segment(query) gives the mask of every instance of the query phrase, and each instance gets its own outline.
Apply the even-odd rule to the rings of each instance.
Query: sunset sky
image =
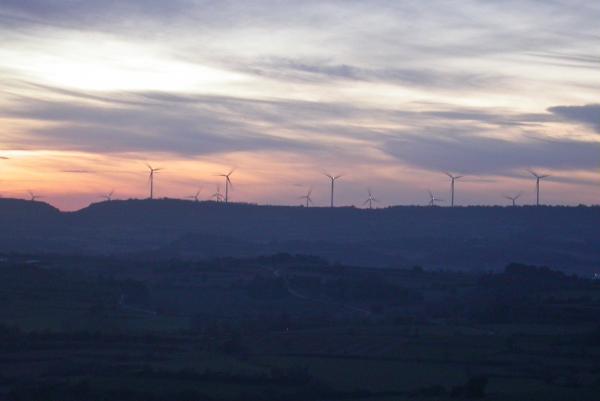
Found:
[[[600,204],[600,4],[597,0],[409,1],[325,1],[1,0],[0,9],[0,195],[25,198],[29,189],[61,209],[72,210],[100,200],[100,195],[114,189],[116,198],[143,198],[149,193],[146,163],[165,168],[156,175],[156,196],[184,198],[202,187],[201,198],[209,198],[222,178],[214,176],[235,167],[233,201],[295,205],[310,186],[316,205],[327,205],[329,191],[325,172],[344,175],[336,188],[338,205],[362,205],[370,187],[382,206],[393,204],[427,204],[429,190],[448,201],[449,181],[443,171],[466,175],[457,186],[457,204],[508,204],[504,196],[523,191],[522,203],[534,203],[534,181],[526,170],[530,168],[552,175],[542,186],[542,202],[556,204]]]

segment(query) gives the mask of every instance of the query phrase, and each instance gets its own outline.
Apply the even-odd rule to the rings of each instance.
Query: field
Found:
[[[207,400],[429,400],[482,398],[492,400],[595,400],[600,389],[600,333],[596,317],[600,308],[598,283],[546,269],[515,265],[503,273],[486,275],[422,270],[380,270],[327,264],[319,259],[282,255],[266,258],[217,260],[203,263],[180,262],[160,263],[108,258],[89,258],[43,255],[8,255],[1,264],[0,309],[0,394],[8,400],[165,400],[170,399]]]

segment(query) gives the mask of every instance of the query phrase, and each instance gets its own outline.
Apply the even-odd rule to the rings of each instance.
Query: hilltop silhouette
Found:
[[[172,199],[111,201],[96,203],[76,212],[62,212],[42,202],[0,199],[0,217],[3,222],[0,251],[19,250],[100,254],[126,254],[152,258],[171,257],[200,258],[226,256],[253,256],[278,252],[310,254],[345,263],[380,267],[419,264],[432,268],[493,269],[515,260],[535,264],[546,264],[583,271],[591,271],[600,259],[600,241],[597,234],[600,221],[600,207],[457,207],[453,208],[401,206],[369,210],[350,207],[329,208],[277,206],[262,206],[236,203],[198,202]]]
[[[59,217],[61,213],[58,209],[44,202],[38,201],[33,201],[17,199],[3,198],[0,201],[0,221],[5,224],[16,223],[30,221],[34,222],[38,219],[51,219]]]

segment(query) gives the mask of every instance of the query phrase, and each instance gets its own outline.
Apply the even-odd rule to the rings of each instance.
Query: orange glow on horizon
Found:
[[[149,192],[146,162],[163,169],[155,176],[155,198],[186,198],[201,189],[200,199],[209,199],[219,185],[224,191],[224,181],[216,175],[234,169],[231,201],[265,204],[299,205],[299,198],[308,188],[312,188],[315,205],[326,205],[329,194],[328,183],[322,172],[328,171],[345,174],[335,189],[339,205],[361,205],[367,189],[371,188],[382,202],[379,206],[402,204],[426,204],[426,191],[431,190],[443,199],[447,198],[448,186],[447,178],[441,173],[429,172],[390,162],[381,163],[375,168],[367,164],[354,166],[350,163],[339,163],[320,169],[314,161],[290,153],[242,153],[205,156],[188,160],[163,154],[156,154],[146,159],[136,154],[104,155],[75,152],[11,150],[1,152],[8,159],[0,160],[2,197],[28,198],[30,190],[47,202],[63,210],[76,210],[101,200],[102,195],[114,190],[114,199],[147,198]],[[457,183],[457,204],[505,204],[504,195],[523,192],[522,203],[531,203],[533,194],[533,182],[524,171],[513,177],[467,176]],[[597,204],[598,189],[594,184],[599,175],[586,171],[580,171],[569,175],[570,181],[563,179],[561,173],[545,170],[554,177],[543,183],[543,198],[551,204]],[[572,197],[564,197],[564,193],[577,193]]]

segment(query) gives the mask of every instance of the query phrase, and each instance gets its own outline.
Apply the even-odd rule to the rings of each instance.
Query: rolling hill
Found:
[[[220,256],[250,256],[280,252],[310,254],[345,263],[372,266],[408,266],[419,264],[429,268],[475,269],[495,269],[513,261],[536,264],[544,264],[579,272],[591,272],[600,266],[600,207],[460,207],[452,208],[401,206],[370,210],[342,207],[333,209],[185,201],[172,199],[115,201],[96,203],[75,212],[61,212],[45,203],[5,199],[0,199],[0,221],[3,227],[0,237],[0,251],[39,251],[65,253],[126,254],[138,257],[167,258],[200,258]]]

